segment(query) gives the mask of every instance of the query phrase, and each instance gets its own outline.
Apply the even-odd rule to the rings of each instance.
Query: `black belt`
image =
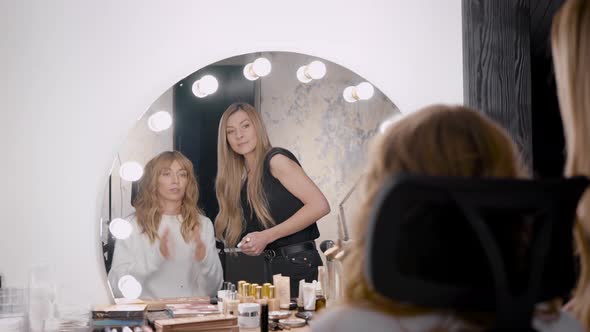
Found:
[[[280,256],[286,257],[293,254],[305,251],[316,250],[315,241],[308,241],[285,246],[274,249],[268,249],[264,250],[265,257],[268,259],[271,259],[275,257]]]

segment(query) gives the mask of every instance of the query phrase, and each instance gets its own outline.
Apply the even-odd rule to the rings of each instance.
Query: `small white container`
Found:
[[[218,308],[218,309],[220,313],[224,313],[224,304],[225,298],[227,294],[227,290],[218,290],[217,294]]]
[[[240,328],[258,328],[260,324],[260,305],[256,303],[242,303],[238,305],[238,324]]]

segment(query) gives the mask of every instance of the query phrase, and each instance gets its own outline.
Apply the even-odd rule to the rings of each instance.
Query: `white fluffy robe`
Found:
[[[181,216],[163,214],[158,232],[161,235],[167,227],[170,231],[171,249],[171,255],[170,259],[164,259],[159,250],[159,239],[151,245],[147,235],[141,234],[134,214],[129,218],[133,228],[130,236],[126,239],[116,241],[112,266],[108,276],[114,295],[118,298],[123,296],[117,285],[119,279],[123,276],[128,274],[133,276],[141,283],[143,288],[140,298],[156,298],[202,296],[214,296],[221,287],[223,280],[223,272],[215,244],[213,225],[210,219],[205,216],[200,215],[200,236],[206,247],[207,252],[205,258],[199,263],[193,258],[195,245],[193,241],[185,242],[180,232]]]

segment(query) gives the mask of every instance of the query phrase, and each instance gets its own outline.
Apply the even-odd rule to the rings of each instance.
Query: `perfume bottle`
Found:
[[[235,289],[235,285],[232,284],[230,287],[230,291],[226,297],[224,304],[225,314],[233,315],[237,316],[238,312],[238,307],[239,301],[237,298],[237,293]]]

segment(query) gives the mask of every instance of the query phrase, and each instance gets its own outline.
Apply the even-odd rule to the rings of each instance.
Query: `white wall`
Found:
[[[0,230],[0,272],[8,286],[25,286],[29,265],[48,261],[55,265],[62,303],[84,304],[109,301],[99,247],[98,225],[103,189],[113,157],[123,143],[128,131],[161,93],[184,76],[208,64],[236,54],[265,50],[295,51],[319,56],[347,67],[372,82],[404,112],[432,102],[462,102],[461,4],[459,0],[291,1],[138,1],[60,1],[2,0],[0,6],[0,148],[2,155],[0,174]]]

